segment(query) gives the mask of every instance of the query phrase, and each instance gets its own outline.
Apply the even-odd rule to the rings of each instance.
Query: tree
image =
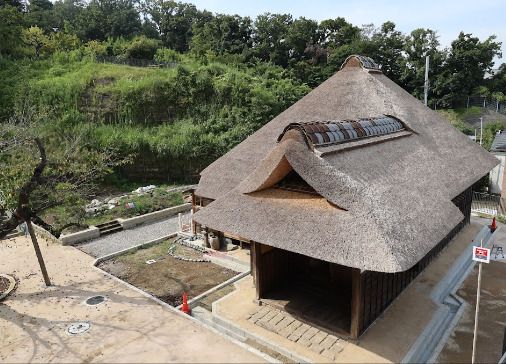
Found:
[[[31,27],[23,30],[22,35],[24,43],[28,46],[32,47],[34,51],[36,57],[39,58],[43,49],[48,46],[49,42],[49,38],[45,35],[42,29],[36,26]]]
[[[240,54],[247,55],[252,45],[252,20],[248,17],[241,17],[237,15],[228,15],[218,14],[209,21],[207,21],[201,25],[197,24],[193,25],[193,36],[190,44],[190,48],[193,53],[203,57],[208,51],[212,51],[215,55],[234,54]]]
[[[72,33],[79,34],[80,30],[77,26],[78,25],[78,21],[85,9],[86,5],[82,0],[58,0],[54,2],[53,10],[55,21],[55,27],[60,31],[64,31]]]
[[[361,36],[360,28],[356,27],[349,23],[342,17],[339,17],[335,19],[329,19],[321,21],[318,28],[319,34],[319,41],[322,46],[328,48],[336,48],[344,45],[348,45],[357,40]]]
[[[269,61],[273,63],[284,67],[288,67],[290,45],[288,43],[288,37],[289,29],[293,21],[291,15],[287,14],[276,14],[266,13],[257,17],[254,23],[253,43],[254,53],[258,58],[264,61]]]
[[[142,7],[143,11],[157,29],[163,42],[166,47],[182,52],[188,51],[191,39],[193,35],[193,28],[202,26],[208,21],[212,20],[212,14],[206,11],[200,11],[192,4],[182,3],[170,0],[148,0],[143,3]]]
[[[132,0],[92,0],[84,9],[82,12],[78,13],[75,23],[75,31],[82,40],[105,40],[108,38],[113,38],[124,37],[129,39],[136,35],[140,34],[142,26],[139,11],[135,8],[136,3]]]
[[[382,71],[395,82],[400,83],[402,72],[405,66],[405,61],[403,55],[403,51],[405,47],[405,37],[400,31],[396,30],[396,25],[392,22],[388,21],[381,25],[381,27],[375,31],[370,39],[371,47],[370,52],[366,53],[369,56],[382,66]]]
[[[496,36],[490,36],[483,42],[469,34],[461,32],[456,40],[453,41],[441,74],[434,86],[434,91],[440,99],[447,104],[453,99],[464,97],[471,95],[476,88],[484,84],[484,77],[486,73],[491,71],[493,64],[494,56],[501,56],[501,43],[495,41]]]
[[[54,16],[53,7],[53,3],[49,0],[31,0],[27,6],[26,23],[31,26],[36,26],[42,29],[47,32],[53,31],[56,25],[56,20]]]
[[[5,6],[0,6],[0,19],[3,19],[0,23],[0,55],[13,54],[15,50],[19,45],[21,40],[22,25],[23,20],[22,15],[15,7],[9,5]]]
[[[430,58],[429,77],[430,82],[436,84],[436,80],[442,72],[442,67],[446,57],[445,52],[439,49],[440,45],[437,34],[434,30],[420,28],[414,30],[407,36],[404,48],[406,56],[406,62],[401,77],[400,82],[405,89],[416,97],[422,99],[424,90],[425,70],[425,58],[428,54]]]
[[[33,113],[28,112],[0,125],[0,212],[8,212],[10,217],[0,223],[0,238],[5,236],[23,222],[34,222],[58,237],[64,229],[75,225],[79,226],[84,216],[83,202],[95,192],[99,180],[112,171],[112,168],[122,163],[113,150],[98,150],[87,143],[83,134],[73,134],[70,129],[63,134],[58,131],[43,134],[40,127],[33,120]],[[67,210],[69,218],[60,225],[50,224],[43,219],[42,214],[55,206]]]

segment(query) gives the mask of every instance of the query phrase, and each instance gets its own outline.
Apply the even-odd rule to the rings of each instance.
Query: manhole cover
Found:
[[[90,323],[84,322],[77,322],[72,324],[67,328],[67,332],[71,335],[76,335],[81,334],[89,330],[91,326]]]
[[[88,305],[97,305],[105,301],[107,299],[103,296],[97,295],[99,296],[94,296],[87,299],[85,302]]]

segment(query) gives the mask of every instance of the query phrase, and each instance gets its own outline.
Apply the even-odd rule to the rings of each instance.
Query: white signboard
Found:
[[[490,262],[490,249],[474,246],[473,249],[473,255],[472,259],[475,261],[479,262],[488,263]]]

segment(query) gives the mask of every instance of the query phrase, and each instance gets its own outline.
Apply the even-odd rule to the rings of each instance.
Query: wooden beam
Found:
[[[361,270],[356,268],[352,268],[352,288],[351,311],[351,323],[350,334],[353,339],[358,339],[361,331],[362,321],[362,312],[363,314],[362,305],[362,294],[363,290],[362,283]]]
[[[262,261],[261,244],[257,243],[258,242],[253,242],[251,247],[252,249],[251,253],[253,258],[252,260],[253,264],[252,269],[256,291],[256,299],[259,300],[262,298],[263,290],[262,274],[261,273],[262,265]]]

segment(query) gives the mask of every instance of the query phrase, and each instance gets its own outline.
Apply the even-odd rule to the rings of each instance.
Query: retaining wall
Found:
[[[126,219],[117,218],[117,221],[122,225],[123,229],[130,229],[134,227],[145,223],[157,221],[176,214],[181,212],[185,212],[191,210],[191,204],[189,203],[184,204],[154,212]]]
[[[91,226],[91,227],[85,230],[70,234],[61,236],[60,240],[62,243],[62,245],[71,245],[84,241],[92,239],[97,238],[100,236],[100,229],[94,226]]]

